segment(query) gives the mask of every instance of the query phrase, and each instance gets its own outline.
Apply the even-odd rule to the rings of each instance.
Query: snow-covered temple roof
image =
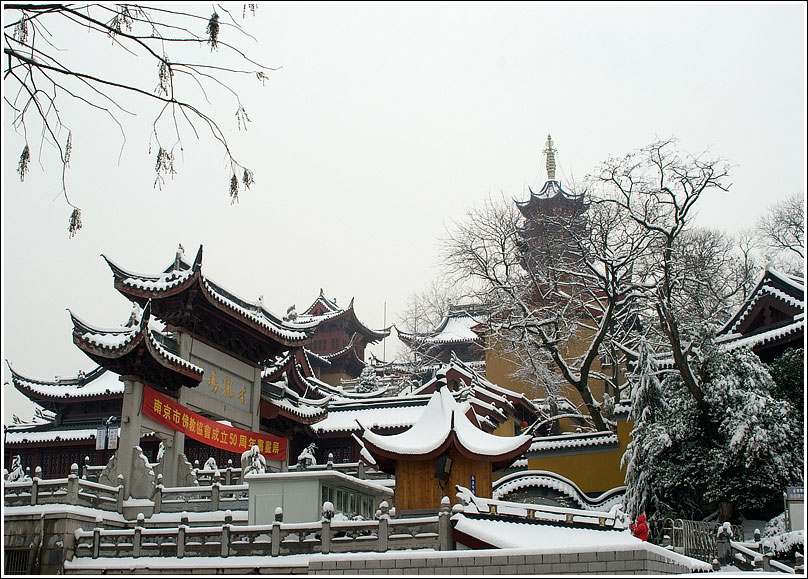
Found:
[[[204,372],[202,368],[182,358],[177,354],[178,350],[170,337],[155,330],[149,301],[143,310],[136,310],[126,325],[115,328],[100,328],[86,323],[70,312],[73,327],[73,342],[92,359],[106,368],[120,374],[132,374],[143,375],[144,379],[155,380],[165,387],[176,388],[180,386],[196,387],[202,379]]]
[[[432,345],[446,345],[473,342],[482,343],[482,336],[473,329],[485,323],[487,315],[478,306],[470,305],[458,305],[450,308],[437,327],[433,331],[422,333],[407,333],[397,329],[399,338],[406,344],[411,347],[421,344]]]
[[[86,372],[82,372],[75,376],[67,377],[56,377],[51,380],[36,379],[27,377],[13,370],[9,363],[9,369],[11,373],[12,383],[19,391],[34,402],[46,399],[79,400],[85,401],[89,398],[100,397],[122,397],[124,386],[117,375],[100,366]]]
[[[405,399],[395,397],[367,399],[362,401],[351,399],[335,400],[330,403],[328,415],[325,419],[318,423],[314,430],[319,433],[357,432],[360,428],[359,424],[372,430],[394,430],[410,427],[420,418],[430,397],[426,396],[417,396]]]
[[[756,350],[793,343],[797,348],[802,344],[805,326],[805,296],[804,279],[797,278],[767,267],[755,288],[741,306],[717,334],[716,341],[727,349],[750,347]]]
[[[6,444],[44,443],[55,442],[63,442],[74,441],[95,440],[97,430],[94,426],[93,428],[56,428],[44,430],[20,430],[10,429],[6,432],[5,441]]]
[[[385,436],[371,432],[366,425],[362,424],[363,430],[361,437],[367,449],[376,459],[379,464],[385,463],[389,465],[397,460],[428,460],[436,458],[453,449],[470,459],[491,462],[494,468],[506,466],[527,449],[533,438],[528,434],[512,437],[497,436],[485,432],[473,424],[466,415],[469,402],[457,402],[448,387],[443,387],[434,392],[418,421],[408,430],[399,434]]]
[[[339,320],[346,320],[352,328],[360,333],[368,343],[374,343],[390,335],[390,328],[378,330],[371,329],[359,320],[354,310],[354,299],[352,298],[347,308],[342,308],[336,304],[336,300],[332,300],[325,297],[322,287],[318,296],[310,306],[301,314],[296,314],[295,321],[301,323],[318,325]]]
[[[151,274],[136,273],[125,269],[103,256],[113,273],[115,288],[129,299],[143,306],[151,300],[154,315],[168,326],[182,327],[214,342],[221,343],[223,334],[229,334],[233,338],[227,341],[241,350],[236,354],[255,362],[262,362],[286,348],[307,344],[317,324],[286,321],[263,306],[262,296],[256,301],[244,300],[202,274],[202,247],[201,245],[192,266],[186,263],[179,252],[172,265],[161,273]]]

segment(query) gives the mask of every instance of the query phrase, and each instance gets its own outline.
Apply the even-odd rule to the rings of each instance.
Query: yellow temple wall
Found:
[[[631,438],[630,434],[633,427],[633,421],[617,421],[617,431],[619,447],[615,450],[561,455],[556,454],[538,458],[528,458],[528,469],[549,471],[570,479],[585,493],[601,493],[625,485],[625,468],[620,468],[620,461]]]

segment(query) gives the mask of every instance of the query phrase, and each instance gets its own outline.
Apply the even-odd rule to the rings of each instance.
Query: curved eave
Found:
[[[582,197],[572,195],[563,190],[558,182],[553,180],[547,180],[539,193],[535,193],[531,188],[530,190],[531,196],[525,201],[514,201],[518,208],[525,218],[530,219],[535,218],[536,214],[541,208],[546,207],[566,206],[580,208],[582,212],[587,209],[588,205],[583,201]]]
[[[197,282],[207,302],[217,310],[245,324],[255,331],[266,337],[287,347],[299,346],[308,343],[311,337],[309,331],[299,330],[293,330],[280,328],[268,321],[263,321],[257,316],[248,312],[225,297],[218,294],[205,282],[204,278],[200,275]]]
[[[97,393],[84,396],[78,396],[63,392],[56,391],[52,394],[46,394],[35,389],[24,379],[22,380],[12,374],[12,383],[19,392],[35,403],[44,404],[84,403],[98,401],[114,400],[123,398],[123,392],[114,392],[110,391]],[[55,390],[59,388],[59,386],[54,385]]]
[[[801,342],[804,334],[805,321],[804,317],[795,321],[789,322],[780,326],[755,333],[727,339],[720,342],[720,348],[727,350],[732,350],[744,347],[750,347],[754,349],[761,350],[788,343],[795,342],[799,338]]]
[[[367,437],[369,433],[373,439],[381,436],[364,429],[363,430],[360,437],[367,450],[381,467],[385,470],[395,470],[395,463],[402,461],[425,461],[434,460],[447,453],[452,445],[453,440],[451,431],[441,440],[437,440],[436,443],[416,454],[401,453],[397,451],[375,443]]]
[[[493,470],[500,470],[508,467],[528,449],[532,440],[528,438],[517,447],[504,453],[495,455],[481,454],[472,451],[462,444],[454,430],[452,430],[446,438],[431,450],[417,454],[400,453],[388,448],[381,447],[367,439],[363,431],[361,438],[366,448],[377,462],[386,470],[393,468],[396,462],[433,461],[453,450],[459,454],[473,461],[490,463]]]
[[[161,308],[160,301],[170,298],[178,299],[184,294],[190,294],[185,301],[193,303],[195,293],[204,296],[206,303],[233,320],[237,324],[245,325],[262,336],[286,347],[291,347],[308,343],[315,328],[314,324],[303,325],[299,328],[286,328],[273,321],[273,317],[261,307],[260,315],[249,310],[246,306],[240,305],[237,301],[245,301],[238,298],[231,299],[222,292],[217,291],[218,285],[205,279],[201,272],[201,262],[202,248],[201,246],[191,270],[176,270],[168,274],[148,275],[129,272],[104,257],[113,272],[115,288],[127,298],[144,306],[150,300],[154,301],[155,313]],[[176,274],[176,279],[172,282],[166,278]]]
[[[131,272],[119,266],[102,254],[102,258],[106,261],[113,274],[115,289],[130,300],[138,303],[143,307],[149,299],[158,299],[181,293],[191,286],[200,273],[198,269],[178,270],[172,272],[153,275]],[[174,275],[174,280],[169,278]]]
[[[484,345],[484,341],[481,336],[470,330],[476,336],[472,337],[445,339],[437,338],[447,325],[447,321],[444,321],[440,327],[436,330],[427,334],[416,334],[403,332],[397,329],[398,338],[409,347],[425,345],[439,347],[452,345],[465,344]]]
[[[275,400],[266,397],[262,397],[260,405],[260,414],[261,418],[270,420],[280,416],[299,424],[309,426],[317,423],[323,420],[327,417],[328,413],[326,408],[318,408],[315,412],[307,413],[293,409],[292,405],[278,404]]]
[[[795,311],[804,311],[804,288],[786,276],[775,271],[767,269],[754,289],[739,309],[716,334],[720,336],[735,331],[751,316],[757,311],[758,303],[763,299],[769,298],[777,301]]]
[[[389,336],[390,329],[378,330],[374,330],[368,327],[359,320],[354,310],[352,299],[351,303],[347,309],[324,315],[324,319],[319,322],[319,324],[333,324],[339,322],[343,322],[356,333],[360,334],[364,338],[367,343],[375,343]]]
[[[116,347],[105,346],[87,337],[87,325],[74,325],[73,338],[74,344],[98,364],[114,372],[125,375],[130,374],[139,376],[149,381],[154,381],[166,387],[177,386],[196,387],[201,381],[204,373],[202,369],[165,350],[153,337],[144,323],[139,329],[132,329],[131,334]],[[94,335],[103,335],[102,331]]]

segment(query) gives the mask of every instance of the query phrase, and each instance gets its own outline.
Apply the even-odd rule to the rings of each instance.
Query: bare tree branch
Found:
[[[120,97],[128,94],[148,102],[163,103],[152,123],[151,137],[157,153],[155,186],[162,186],[165,176],[174,173],[172,150],[182,143],[184,128],[199,138],[196,123],[201,122],[209,136],[222,147],[228,166],[228,192],[232,203],[237,201],[240,187],[249,188],[254,182],[253,172],[238,161],[218,121],[197,104],[197,96],[189,91],[188,83],[175,84],[175,73],[180,73],[202,97],[202,103],[211,104],[207,88],[214,85],[235,99],[237,126],[246,128],[249,118],[238,92],[226,77],[253,75],[263,84],[269,71],[278,70],[257,63],[233,44],[223,41],[222,34],[234,31],[255,41],[223,7],[217,7],[229,17],[227,22],[221,22],[216,11],[211,16],[201,16],[189,12],[130,4],[84,4],[3,4],[7,23],[4,27],[4,42],[6,95],[5,103],[13,112],[13,126],[22,132],[24,144],[18,171],[23,180],[34,152],[28,137],[28,126],[34,122],[41,126],[41,139],[36,156],[41,159],[45,142],[56,148],[62,169],[61,193],[72,210],[69,231],[72,237],[81,227],[81,210],[71,203],[68,193],[67,170],[72,150],[73,134],[63,122],[60,105],[67,97],[111,118],[122,133],[122,152],[127,136],[117,113],[134,115],[136,105],[124,105]],[[68,50],[78,28],[91,37],[109,38],[114,48],[124,55],[143,59],[147,71],[157,64],[159,80],[156,90],[143,86],[134,74],[118,74],[110,68],[97,68],[96,60]],[[172,62],[166,54],[166,46],[181,47],[190,43],[211,46],[212,51],[223,48],[233,58],[255,69],[215,61],[195,62],[182,58]],[[157,127],[164,122],[172,125],[175,142],[170,146],[161,142]],[[59,140],[67,129],[68,144]],[[206,26],[205,34],[192,31]]]

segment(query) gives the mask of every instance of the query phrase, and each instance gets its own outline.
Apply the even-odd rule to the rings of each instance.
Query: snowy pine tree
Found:
[[[356,387],[357,392],[364,393],[373,392],[378,388],[377,384],[375,367],[369,363],[363,369],[359,377],[358,383]]]
[[[625,480],[627,487],[625,502],[626,511],[634,518],[641,513],[657,511],[659,501],[655,487],[660,474],[658,470],[659,454],[672,444],[662,424],[662,415],[666,410],[662,387],[658,377],[657,363],[647,342],[641,342],[639,350],[639,356],[631,384],[631,408],[630,417],[634,422],[631,439],[621,461],[621,466],[626,468]]]

